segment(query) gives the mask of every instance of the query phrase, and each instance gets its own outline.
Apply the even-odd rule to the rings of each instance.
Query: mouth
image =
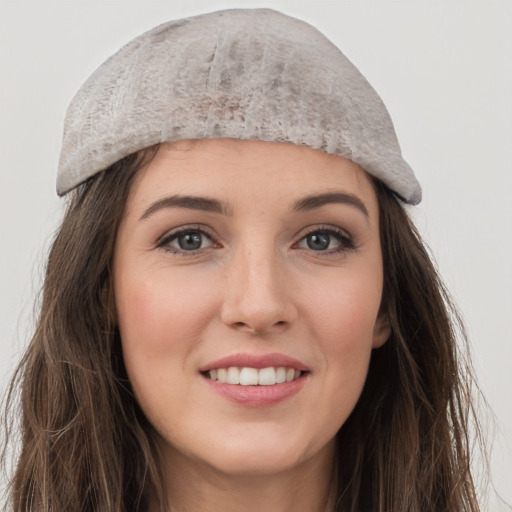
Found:
[[[212,369],[207,371],[201,372],[206,378],[221,383],[244,386],[272,386],[292,382],[298,379],[308,372],[286,367],[268,367],[264,368],[244,367],[233,367],[220,368]]]
[[[276,405],[290,398],[300,392],[307,383],[311,369],[299,360],[286,355],[277,353],[263,354],[237,353],[214,361],[200,368],[200,373],[211,390],[227,399],[238,406],[249,407],[264,407]]]

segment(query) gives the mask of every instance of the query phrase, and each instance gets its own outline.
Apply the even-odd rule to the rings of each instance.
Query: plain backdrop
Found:
[[[2,392],[30,335],[34,322],[33,305],[40,287],[45,258],[64,203],[55,195],[55,178],[64,112],[73,94],[94,69],[131,38],[165,21],[222,8],[245,7],[272,7],[309,22],[326,34],[359,68],[382,97],[392,115],[405,157],[423,185],[424,201],[410,211],[437,259],[438,266],[466,321],[478,380],[495,416],[491,464],[493,481],[498,493],[510,504],[512,499],[512,198],[512,1],[471,0],[277,1],[170,1],[0,0],[0,388]],[[487,510],[509,510],[492,492]]]

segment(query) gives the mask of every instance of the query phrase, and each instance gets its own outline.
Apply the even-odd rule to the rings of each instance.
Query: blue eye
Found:
[[[348,234],[343,231],[330,228],[328,229],[318,229],[310,232],[300,240],[298,247],[312,250],[318,252],[339,252],[355,248],[355,244]]]
[[[159,242],[158,246],[172,252],[190,252],[209,247],[213,245],[211,238],[206,233],[199,229],[188,229],[181,229],[176,232],[170,233]]]
[[[331,238],[328,234],[322,233],[315,233],[307,236],[306,238],[307,244],[310,249],[320,251],[328,249],[331,242]]]

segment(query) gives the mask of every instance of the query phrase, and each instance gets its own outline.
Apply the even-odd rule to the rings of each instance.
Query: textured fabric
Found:
[[[421,189],[410,167],[403,159],[390,116],[378,95],[356,68],[324,35],[306,23],[269,9],[243,9],[222,11],[166,23],[134,39],[97,69],[73,98],[66,115],[57,186],[60,196],[127,155],[154,144],[184,139],[227,138],[282,142],[304,145],[348,158],[385,183],[405,201],[416,205],[421,199]]]

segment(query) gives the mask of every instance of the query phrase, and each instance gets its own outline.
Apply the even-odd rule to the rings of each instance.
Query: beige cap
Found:
[[[381,99],[353,64],[320,32],[306,23],[269,9],[242,9],[221,11],[166,23],[134,39],[99,67],[80,89],[70,104],[66,115],[56,191],[62,195],[129,154],[158,143],[189,139],[229,138],[292,143],[309,147],[348,158],[382,181],[406,202],[416,204],[421,200],[421,188],[408,164],[403,159],[391,119]]]

